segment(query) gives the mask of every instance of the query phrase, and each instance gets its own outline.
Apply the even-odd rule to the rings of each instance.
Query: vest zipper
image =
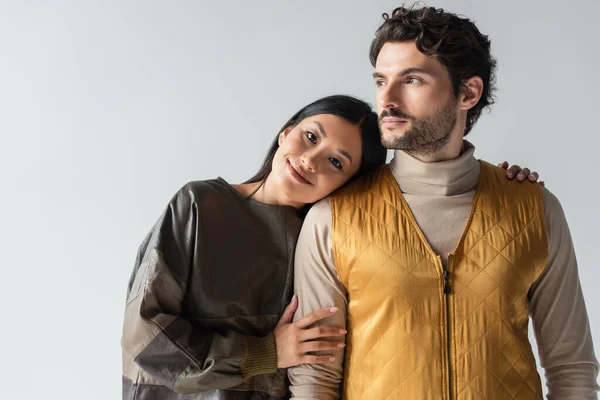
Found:
[[[449,282],[450,276],[449,268],[451,263],[452,257],[453,256],[449,255],[448,260],[448,267],[443,267],[444,288],[443,289],[445,296],[446,319],[447,353],[448,390],[448,395],[450,400],[452,399],[452,391],[451,348],[451,339],[450,318],[450,314],[449,295],[451,292],[451,286]]]

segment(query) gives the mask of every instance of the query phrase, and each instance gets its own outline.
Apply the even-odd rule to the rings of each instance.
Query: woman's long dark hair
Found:
[[[351,179],[358,177],[371,172],[385,163],[387,151],[381,143],[377,115],[366,102],[353,97],[344,95],[334,95],[319,99],[301,109],[287,121],[273,141],[261,167],[257,173],[245,183],[263,182],[271,172],[273,159],[279,147],[279,134],[289,127],[294,127],[307,117],[323,114],[329,114],[337,116],[351,123],[359,126],[362,142],[362,150],[361,163],[357,172]]]

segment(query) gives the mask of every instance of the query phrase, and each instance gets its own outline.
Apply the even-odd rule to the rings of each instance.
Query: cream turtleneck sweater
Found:
[[[540,362],[545,371],[549,399],[597,399],[596,392],[600,389],[596,382],[599,366],[595,357],[587,313],[579,280],[574,249],[564,212],[557,198],[544,188],[543,195],[548,243],[548,260],[545,270],[533,286],[529,297],[531,316],[539,352]],[[445,266],[449,254],[455,249],[466,226],[479,177],[480,165],[474,156],[474,146],[465,141],[464,151],[458,158],[445,162],[425,163],[402,151],[396,151],[390,167],[420,228],[434,251],[440,256]],[[318,309],[336,306],[340,309],[336,315],[318,323],[322,325],[346,327],[346,289],[338,279],[332,251],[330,199],[325,199],[312,207],[304,222],[297,245],[295,263],[295,291],[300,301],[295,320]],[[293,399],[336,399],[338,387],[343,378],[343,351],[339,350],[334,363],[323,365],[303,365],[288,369]]]

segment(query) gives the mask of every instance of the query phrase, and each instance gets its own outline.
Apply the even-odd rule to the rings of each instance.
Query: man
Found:
[[[484,109],[493,103],[495,61],[490,54],[490,42],[470,20],[435,8],[409,9],[401,7],[385,18],[371,45],[382,143],[396,152],[393,160],[371,177],[360,181],[313,206],[304,223],[296,251],[295,289],[300,301],[296,318],[323,307],[336,306],[341,310],[332,319],[348,332],[344,360],[341,352],[333,363],[321,366],[300,366],[288,370],[294,399],[335,399],[343,377],[343,399],[472,399],[533,399],[542,397],[541,382],[528,338],[528,319],[531,314],[550,398],[596,399],[598,370],[571,237],[562,208],[556,198],[540,185],[509,182],[500,169],[475,159],[473,145],[464,140]]]

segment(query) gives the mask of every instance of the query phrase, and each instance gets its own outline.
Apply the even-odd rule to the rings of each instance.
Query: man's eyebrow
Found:
[[[429,71],[421,68],[415,67],[411,67],[403,70],[396,74],[397,76],[401,76],[413,73],[417,73],[426,74],[432,76],[434,75]],[[378,72],[374,72],[373,74],[373,78],[386,78],[383,74]]]

